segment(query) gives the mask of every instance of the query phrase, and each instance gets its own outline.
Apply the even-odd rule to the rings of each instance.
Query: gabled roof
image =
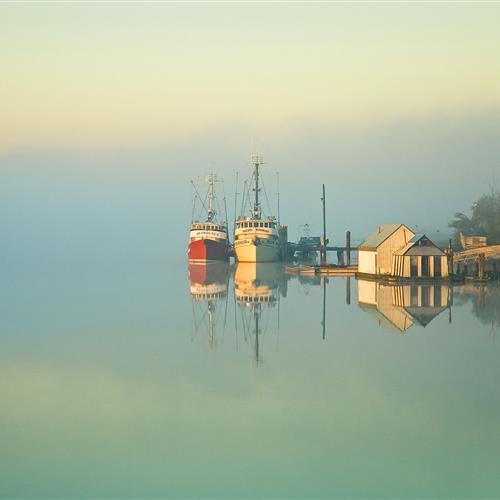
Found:
[[[383,224],[364,241],[358,248],[358,250],[375,250],[388,238],[401,227],[403,227],[408,230],[411,234],[415,234],[403,224]]]
[[[438,247],[424,234],[416,234],[405,246],[394,253],[394,255],[400,256],[408,254],[419,255],[428,255],[443,256],[446,254]]]
[[[428,306],[426,307],[410,307],[406,308],[407,312],[423,327],[425,327],[436,317],[443,311],[447,308],[445,307],[432,307]]]

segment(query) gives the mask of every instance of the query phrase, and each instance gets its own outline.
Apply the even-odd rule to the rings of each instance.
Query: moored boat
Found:
[[[218,180],[214,174],[209,174],[206,179],[208,184],[206,218],[205,222],[193,221],[190,227],[188,250],[188,256],[189,262],[197,262],[228,261],[228,254],[229,242],[228,238],[227,225],[224,221],[218,223],[215,205],[216,196],[215,193],[215,183]]]
[[[276,262],[281,260],[281,256],[282,248],[280,240],[279,222],[271,215],[266,218],[262,217],[261,203],[259,198],[260,190],[259,182],[260,178],[259,168],[263,163],[262,157],[258,155],[252,155],[251,159],[254,170],[252,176],[252,180],[254,184],[254,201],[250,211],[250,216],[241,216],[236,220],[234,236],[234,250],[237,262]]]

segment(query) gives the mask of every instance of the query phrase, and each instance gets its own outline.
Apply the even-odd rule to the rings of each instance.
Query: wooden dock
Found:
[[[350,276],[355,276],[357,272],[358,268],[357,266],[345,266],[331,265],[328,264],[324,265],[309,265],[285,266],[285,272],[289,274],[302,275],[318,275],[339,276],[343,277]]]
[[[489,260],[495,260],[500,259],[500,245],[490,245],[481,247],[473,248],[457,252],[454,252],[453,257],[455,263],[464,262],[478,261],[482,258]]]
[[[458,252],[452,253],[450,256],[452,260],[452,266],[456,265],[457,269],[456,274],[466,276],[467,274],[467,267],[470,263],[476,266],[476,281],[488,281],[488,276],[486,272],[486,261],[493,261],[493,276],[498,276],[498,270],[496,261],[500,260],[500,245],[490,245],[486,246],[471,248]]]

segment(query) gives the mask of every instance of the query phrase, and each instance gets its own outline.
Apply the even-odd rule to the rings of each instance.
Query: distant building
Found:
[[[464,250],[481,247],[487,246],[487,236],[483,233],[470,233],[464,234],[464,232],[460,232],[460,244]]]
[[[394,252],[392,260],[392,276],[408,278],[439,278],[448,276],[448,259],[446,254],[439,248],[425,235],[415,235],[404,247]]]
[[[404,247],[416,234],[403,224],[383,224],[363,242],[358,248],[358,271],[360,274],[379,275],[391,275],[392,271],[393,256],[396,251]]]

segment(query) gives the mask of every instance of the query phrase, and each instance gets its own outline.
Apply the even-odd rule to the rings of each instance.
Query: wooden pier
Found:
[[[487,280],[486,267],[486,262],[500,260],[500,245],[488,245],[490,246],[485,246],[467,249],[459,252],[454,252],[452,255],[452,259],[453,265],[457,267],[456,275],[467,275],[467,266],[471,264],[476,266],[476,276],[478,280]],[[498,274],[496,262],[493,262],[493,274]]]

